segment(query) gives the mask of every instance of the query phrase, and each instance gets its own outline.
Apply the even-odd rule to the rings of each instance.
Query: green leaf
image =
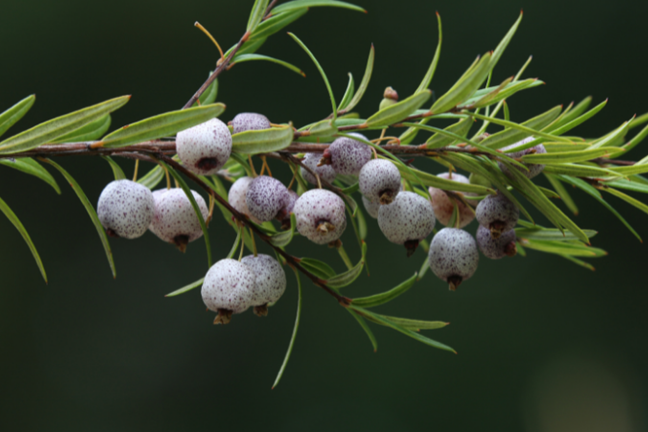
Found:
[[[317,277],[323,280],[326,280],[330,278],[335,277],[336,273],[329,265],[321,261],[311,258],[306,257],[300,259],[299,264],[308,271],[313,274]]]
[[[2,136],[7,130],[21,119],[29,110],[35,102],[35,95],[31,95],[16,103],[16,104],[0,114],[0,136]]]
[[[414,93],[418,93],[424,90],[428,89],[434,75],[440,57],[442,41],[442,24],[440,15],[438,12],[436,13],[438,24],[438,41],[434,56],[430,65],[423,79]]]
[[[546,130],[556,135],[562,135],[570,130],[583,123],[592,117],[604,108],[607,104],[607,100],[606,100],[587,112],[572,120],[564,124],[560,125],[557,123],[550,125]],[[565,121],[565,119],[570,117],[569,114],[573,114],[578,109],[578,105],[574,110],[562,119],[561,123]]]
[[[124,96],[100,103],[45,122],[40,124],[0,142],[0,153],[4,154],[30,150],[77,129],[102,117],[126,104],[129,100],[131,96]]]
[[[271,13],[274,15],[259,24],[248,40],[244,45],[263,39],[263,40],[279,31],[302,16],[307,13],[308,9],[302,8],[291,12],[276,14],[275,9]]]
[[[523,90],[534,88],[544,84],[544,82],[535,78],[521,81],[514,81],[507,84],[500,90],[500,86],[496,87],[490,87],[486,89],[481,89],[474,93],[472,97],[464,102],[461,108],[462,109],[466,107],[471,108],[480,108],[489,106],[496,103],[500,103],[517,93]],[[483,90],[491,90],[487,95],[480,94]],[[505,110],[508,110],[507,106],[504,106]],[[506,80],[503,84],[507,82]]]
[[[440,189],[449,191],[472,192],[481,195],[495,194],[495,190],[480,185],[460,183],[452,180],[445,179],[429,173],[412,168],[412,169],[419,177],[424,185]],[[404,168],[403,170],[401,166],[397,166],[403,177],[404,178],[411,181],[416,181]]]
[[[205,278],[202,278],[185,286],[177,290],[165,295],[165,297],[174,297],[181,294],[185,293],[194,289],[202,286],[204,279]]]
[[[350,103],[354,95],[355,91],[355,85],[352,73],[348,73],[349,81],[343,97],[338,107],[338,111],[345,109]]]
[[[568,231],[564,233],[557,229],[549,229],[540,227],[536,225],[536,228],[515,228],[516,237],[531,240],[569,241],[578,240],[578,237]],[[591,230],[584,230],[585,234],[590,238],[595,236],[598,232]]]
[[[246,27],[247,32],[251,34],[257,27],[262,20],[265,15],[265,12],[269,4],[269,0],[256,0],[252,8],[248,21],[247,28]]]
[[[362,328],[366,333],[369,338],[375,353],[377,350],[377,341],[373,333],[364,319],[351,309],[347,308],[346,310],[355,318]]]
[[[294,235],[296,225],[296,221],[294,213],[290,214],[291,225],[290,229],[279,233],[274,235],[270,237],[270,243],[275,246],[280,247],[285,247],[291,242]]]
[[[274,389],[278,384],[282,377],[290,357],[294,344],[299,326],[301,314],[302,304],[302,289],[300,277],[298,271],[294,270],[297,279],[298,289],[298,294],[297,309],[295,321],[293,331],[287,351],[283,362],[281,366],[272,388]]]
[[[627,176],[646,173],[648,172],[648,163],[642,163],[644,164],[637,163],[637,164],[630,166],[613,167],[608,170],[612,171],[615,175],[616,174],[624,176]],[[609,175],[611,174],[606,174]]]
[[[613,181],[609,181],[604,183],[606,186],[610,186],[642,193],[648,193],[648,184],[622,179],[618,179]]]
[[[332,136],[338,132],[337,127],[333,124],[333,120],[322,120],[312,125],[308,130],[310,136],[315,137],[327,137]]]
[[[611,153],[616,154],[620,151],[615,147],[604,147],[602,148],[598,148],[578,151],[556,152],[540,154],[533,154],[525,155],[521,157],[522,162],[537,164],[571,163],[576,162],[586,161],[604,156],[608,157]]]
[[[426,141],[426,147],[429,149],[433,149],[445,147],[454,144],[457,140],[446,134],[442,134],[437,132]],[[473,124],[473,120],[470,118],[464,118],[466,119],[461,119],[457,122],[445,128],[444,130],[465,138]]]
[[[595,269],[592,265],[586,262],[568,255],[562,255],[558,255],[561,256],[566,259],[575,263],[576,264],[586,268],[590,270],[594,271]]]
[[[530,240],[524,239],[519,242],[526,248],[545,252],[563,255],[589,257],[601,257],[607,255],[607,252],[598,248],[589,247],[585,245],[559,241],[537,240]]]
[[[62,136],[51,142],[54,144],[74,142],[81,142],[97,140],[107,132],[111,124],[111,115],[106,115],[80,128]]]
[[[360,209],[359,206],[356,211],[356,215],[358,222],[358,224],[359,236],[361,240],[365,240],[367,236],[368,229],[367,228],[366,220],[363,213]]]
[[[598,139],[590,143],[592,149],[596,148],[600,148],[608,146],[616,146],[621,143],[628,131],[629,122],[627,121],[613,131]]]
[[[615,189],[608,187],[606,187],[602,190],[618,197],[637,208],[646,213],[648,213],[648,205],[630,196]]]
[[[101,141],[104,148],[112,148],[121,147],[145,141],[152,140],[174,135],[178,132],[182,131],[212,119],[221,114],[226,107],[223,103],[214,104],[174,111],[169,112],[151,117],[123,127],[105,136]]]
[[[293,130],[291,125],[281,125],[281,126],[263,130],[252,130],[238,133],[232,135],[232,151],[241,154],[253,154],[274,152],[282,150],[289,146],[292,142],[293,136]]]
[[[334,289],[338,289],[346,286],[350,284],[355,281],[362,271],[365,262],[366,250],[366,243],[363,243],[362,250],[362,257],[360,261],[352,268],[346,272],[340,274],[332,277],[326,280],[326,285]]]
[[[567,163],[562,164],[554,164],[545,166],[544,172],[550,174],[560,174],[578,177],[594,177],[619,176],[625,173],[618,173],[618,169],[606,169],[593,166]]]
[[[430,346],[440,349],[449,351],[456,354],[455,350],[448,346],[433,340],[411,330],[407,329],[402,326],[395,323],[381,315],[372,312],[368,310],[353,306],[353,303],[350,307],[361,314],[363,316],[368,318],[370,317],[377,321],[398,331],[418,341]]]
[[[282,4],[274,8],[272,12],[273,15],[293,11],[299,9],[314,7],[326,6],[343,8],[366,13],[366,10],[358,6],[346,2],[331,0],[297,0]]]
[[[23,172],[36,177],[42,180],[51,186],[55,190],[57,194],[61,194],[61,191],[56,181],[50,173],[36,161],[30,158],[20,158],[13,161],[9,160],[0,160],[0,164]]]
[[[574,215],[578,215],[579,211],[577,206],[566,189],[564,187],[557,177],[547,174],[544,175],[549,181],[561,198],[570,211],[574,212]]]
[[[333,92],[328,79],[325,72],[320,64],[316,58],[303,42],[295,35],[289,32],[288,35],[292,37],[298,44],[309,56],[317,68],[321,75],[327,89],[331,101],[333,112],[332,117],[334,121],[337,117],[337,106]]]
[[[399,122],[419,108],[431,97],[431,90],[423,90],[401,101],[380,110],[368,118],[366,123],[369,127],[384,126]]]
[[[550,130],[554,130],[572,121],[581,115],[588,108],[592,101],[592,97],[588,96],[578,103],[570,112],[559,118],[557,122],[551,125]]]
[[[144,176],[137,180],[137,183],[141,184],[148,188],[152,190],[161,182],[165,175],[163,168],[159,165],[157,165],[152,169]]]
[[[41,259],[29,235],[23,225],[15,214],[7,204],[0,198],[0,209],[19,232],[28,246],[30,250],[36,261],[36,263],[46,283],[47,283],[47,276]]]
[[[492,117],[485,116],[475,113],[466,111],[464,113],[479,119],[484,120],[509,128],[516,129],[523,132],[522,136],[529,136],[531,135],[548,139],[560,142],[566,142],[571,143],[572,141],[568,138],[561,137],[536,130],[523,125],[508,121]],[[485,143],[488,139],[498,134],[493,134],[482,142],[482,145],[486,145]],[[504,144],[498,143],[496,147],[500,145],[506,146],[508,141],[504,141]],[[547,114],[546,112],[540,116]],[[560,108],[559,106],[553,109]],[[518,148],[522,150],[522,147]]]
[[[565,143],[561,142],[557,143],[551,142],[544,142],[543,145],[548,153],[558,153],[570,151],[577,151],[586,150],[590,148],[590,143]],[[523,146],[526,147],[526,145]]]
[[[465,100],[477,90],[487,77],[492,67],[490,66],[491,60],[491,53],[486,53],[475,65],[468,69],[460,79],[442,96],[431,107],[430,112],[437,114],[448,111],[458,105]]]
[[[642,141],[648,136],[648,125],[645,127],[628,142],[622,147],[627,151],[632,149]]]
[[[42,161],[48,163],[54,167],[63,175],[77,195],[79,199],[89,215],[96,230],[99,236],[108,260],[113,277],[116,277],[116,270],[112,253],[108,240],[107,234],[98,218],[97,213],[78,183],[76,181],[70,174],[59,165],[51,160],[47,159],[42,159]]]
[[[389,302],[409,290],[417,280],[417,272],[412,277],[392,289],[388,291],[370,296],[353,299],[353,305],[356,306],[366,308],[378,306]]]
[[[499,149],[518,142],[531,135],[537,135],[537,132],[548,125],[558,117],[563,107],[559,105],[539,115],[528,120],[520,125],[530,130],[537,131],[532,133],[528,131],[524,131],[517,128],[510,127],[500,132],[491,135],[481,142],[482,145],[494,149]],[[491,119],[492,123],[496,123],[495,119]]]
[[[500,58],[507,47],[512,38],[516,31],[521,21],[523,16],[523,12],[520,12],[520,16],[518,18],[501,41],[493,52],[491,58],[489,68],[490,66],[491,71],[497,63]]]
[[[206,247],[207,254],[208,268],[212,267],[212,260],[210,242],[209,233],[206,224],[199,206],[198,205],[192,192],[186,183],[182,176],[162,161],[158,162],[171,174],[181,187],[193,207],[202,229]]]
[[[101,157],[108,162],[113,172],[116,181],[117,180],[126,179],[126,177],[123,171],[119,165],[111,158],[108,156],[104,156],[102,155]]]
[[[361,100],[370,82],[374,65],[375,53],[375,49],[372,43],[370,50],[365,71],[364,75],[359,87],[354,96],[344,110],[348,112],[353,109]]]
[[[380,316],[396,324],[401,326],[406,329],[414,331],[425,330],[431,330],[438,329],[446,327],[449,323],[441,321],[433,321],[415,320],[384,315],[380,314]],[[385,325],[383,322],[372,319],[369,320],[375,323],[381,325]]]
[[[280,65],[285,67],[290,70],[305,77],[305,73],[297,67],[289,63],[275,58],[259,54],[250,53],[246,54],[240,54],[234,57],[233,61],[231,62],[232,66],[234,64],[242,63],[250,61],[262,60],[272,62]]]
[[[192,107],[194,107],[213,104],[215,102],[218,92],[218,80],[219,79],[215,78],[205,91],[199,98],[198,102],[195,102]],[[210,71],[209,76],[211,76],[214,71]]]

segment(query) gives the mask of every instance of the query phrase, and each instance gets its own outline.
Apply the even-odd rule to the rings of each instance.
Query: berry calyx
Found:
[[[394,199],[401,189],[401,176],[397,167],[390,161],[382,159],[375,159],[366,163],[362,168],[359,175],[359,188],[362,194],[369,200],[373,202],[378,202],[382,205],[390,204]]]
[[[154,200],[151,191],[146,187],[130,180],[116,180],[108,184],[103,190],[99,198],[97,208],[97,214],[102,225],[110,236],[132,239],[142,236],[146,231],[153,218],[154,212]]]
[[[471,277],[477,269],[479,258],[478,248],[475,240],[470,234],[463,230],[454,228],[444,228],[435,235],[431,243],[429,251],[429,264],[431,269],[437,277],[447,282],[451,291],[454,291],[463,282]]]
[[[447,227],[451,221],[454,210],[454,204],[446,192],[441,189],[430,187],[429,191],[435,215],[438,221]],[[475,217],[475,211],[459,199],[454,199],[458,209],[459,221],[456,227],[462,228],[469,224]],[[438,177],[466,184],[470,183],[469,179],[460,174],[454,173],[450,174],[446,172],[437,175]],[[467,198],[475,194],[453,191],[454,194],[461,195]]]
[[[173,189],[163,189],[153,192],[154,206],[154,216],[149,227],[150,231],[164,241],[175,245],[181,252],[185,252],[188,244],[202,236],[203,232],[198,218],[191,203],[182,189],[175,188]],[[191,191],[204,219],[207,219],[209,212],[206,204],[201,195],[194,191]]]
[[[385,205],[381,205],[378,212],[378,224],[380,229],[389,241],[398,244],[405,245],[408,257],[412,255],[416,249],[420,241],[428,236],[433,230],[435,223],[435,216],[430,202],[421,196],[412,192],[404,191],[399,193],[391,204]]]
[[[230,156],[232,147],[232,138],[229,129],[223,122],[215,118],[208,121],[178,133],[176,139],[176,149],[178,156],[187,169],[196,174],[201,175],[209,175],[216,174],[221,167],[226,163]]]
[[[218,313],[213,324],[229,324],[232,314],[240,314],[249,308],[253,302],[256,282],[256,274],[249,266],[232,259],[222,259],[212,266],[205,276],[201,290],[201,294],[205,304],[209,309]]]
[[[322,189],[315,189],[305,192],[296,202],[293,211],[296,219],[298,232],[310,240],[317,244],[326,244],[334,241],[340,238],[346,227],[345,205],[343,200],[338,196],[330,191]]]

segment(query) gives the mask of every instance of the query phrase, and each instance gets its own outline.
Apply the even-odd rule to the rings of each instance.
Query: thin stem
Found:
[[[135,164],[133,179],[133,183],[134,182],[137,180],[138,172],[139,163],[139,159],[136,159]]]
[[[258,256],[257,245],[256,247],[255,237],[253,232],[250,228],[250,233],[253,249],[253,253],[256,258]]]
[[[340,256],[349,270],[351,270],[354,266],[344,248],[341,244],[337,249]]]

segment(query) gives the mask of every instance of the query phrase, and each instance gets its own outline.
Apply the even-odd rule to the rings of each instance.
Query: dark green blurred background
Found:
[[[594,262],[594,273],[556,257],[530,252],[528,257],[482,262],[474,278],[454,293],[430,274],[403,297],[380,310],[391,315],[451,321],[451,326],[427,334],[456,348],[458,355],[432,349],[385,328],[373,328],[380,344],[376,355],[356,322],[325,293],[306,282],[302,324],[289,367],[279,387],[269,390],[288,344],[294,318],[297,290],[291,273],[286,294],[265,320],[247,313],[226,327],[210,325],[214,315],[205,311],[198,290],[170,300],[163,295],[201,277],[206,272],[204,244],[196,242],[184,256],[149,233],[137,241],[111,240],[119,277],[113,281],[97,235],[75,195],[60,177],[61,197],[37,179],[6,169],[0,170],[0,195],[19,215],[38,247],[51,280],[45,286],[21,237],[6,219],[0,216],[0,347],[0,430],[7,431],[275,430],[286,431],[371,430],[506,431],[645,431],[647,370],[646,249],[609,213],[582,194],[574,193],[582,214],[575,219],[582,227],[601,230],[593,244],[609,251],[609,256]],[[338,9],[314,9],[290,27],[318,56],[340,98],[350,70],[360,81],[370,43],[377,49],[375,77],[358,111],[366,115],[375,111],[387,84],[408,96],[418,85],[433,54],[437,39],[435,9],[443,17],[444,45],[432,88],[441,95],[479,54],[494,48],[524,7],[523,24],[494,72],[496,83],[515,73],[531,53],[535,57],[525,76],[542,78],[548,84],[509,99],[513,119],[521,121],[553,106],[593,95],[595,103],[609,97],[608,108],[576,132],[585,136],[602,135],[636,114],[647,112],[646,58],[648,2],[514,1],[455,2],[358,0],[369,15]],[[199,19],[226,48],[236,42],[244,30],[252,0],[118,1],[114,2],[3,0],[0,18],[0,111],[34,92],[38,102],[12,133],[50,118],[121,94],[133,94],[131,102],[113,116],[113,127],[183,106],[218,58],[215,48],[192,24]],[[222,76],[218,100],[227,103],[226,121],[242,110],[263,112],[276,122],[293,121],[297,126],[326,116],[331,109],[321,79],[305,54],[281,31],[259,51],[298,64],[309,76],[305,79],[271,63],[244,63]],[[421,250],[407,261],[403,250],[387,242],[371,219],[368,257],[371,273],[343,291],[351,297],[383,291],[412,275],[425,258]],[[58,159],[83,186],[93,203],[112,175],[105,161],[79,158]],[[343,264],[334,252],[298,239],[290,246],[296,255],[321,257],[342,271]],[[230,249],[234,233],[218,220],[211,228],[214,257],[223,257]],[[610,197],[645,239],[648,216]],[[353,260],[359,256],[350,230],[345,237]],[[129,174],[133,163],[119,161]],[[627,158],[641,158],[641,147]]]

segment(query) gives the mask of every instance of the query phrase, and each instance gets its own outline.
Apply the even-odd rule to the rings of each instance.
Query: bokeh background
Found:
[[[184,256],[149,233],[137,241],[111,240],[119,276],[113,281],[95,230],[73,192],[60,177],[61,197],[37,179],[6,169],[0,170],[0,194],[22,220],[38,247],[51,280],[45,286],[21,237],[3,216],[0,222],[0,429],[8,431],[276,430],[285,431],[373,430],[504,431],[646,431],[648,367],[645,265],[647,250],[609,213],[580,192],[573,193],[582,211],[575,219],[582,227],[600,230],[593,244],[609,251],[592,272],[556,257],[530,251],[528,257],[482,262],[474,278],[452,293],[430,273],[404,296],[379,310],[392,315],[451,321],[451,326],[427,334],[456,348],[458,355],[432,349],[385,328],[373,328],[380,345],[376,354],[354,319],[319,289],[306,282],[301,327],[290,364],[279,387],[270,389],[290,338],[296,303],[296,286],[291,273],[287,292],[265,320],[246,313],[228,326],[213,326],[197,290],[171,300],[163,295],[199,278],[206,272],[204,244],[196,242]],[[494,48],[524,7],[524,21],[494,73],[495,83],[515,73],[530,54],[535,56],[525,76],[542,78],[547,84],[509,99],[513,119],[521,121],[557,105],[593,95],[595,103],[609,97],[608,108],[576,133],[595,137],[648,110],[646,81],[647,3],[640,0],[604,2],[543,0],[462,2],[356,0],[370,11],[367,15],[339,9],[315,8],[289,28],[305,41],[324,66],[338,97],[343,93],[349,71],[360,81],[370,43],[376,45],[376,69],[368,92],[358,109],[365,115],[375,111],[387,84],[407,96],[417,87],[438,42],[435,9],[443,17],[444,39],[441,60],[432,84],[438,96],[448,89],[477,55]],[[125,93],[134,95],[130,103],[112,116],[114,127],[182,106],[203,80],[218,57],[215,48],[192,24],[199,19],[226,48],[235,43],[243,32],[252,0],[167,0],[91,2],[76,0],[3,0],[0,18],[0,111],[29,94],[37,93],[37,103],[12,133],[48,119]],[[326,116],[331,110],[321,78],[305,54],[283,32],[270,39],[260,52],[298,64],[307,74],[306,79],[271,63],[243,63],[222,76],[218,100],[227,103],[226,121],[242,110],[266,113],[275,123],[291,120],[298,126]],[[371,273],[343,291],[351,297],[387,290],[416,272],[425,257],[421,250],[408,260],[401,249],[387,242],[371,219],[368,257]],[[105,161],[80,157],[59,160],[82,185],[93,203],[112,175]],[[340,271],[345,267],[334,252],[297,238],[290,247],[296,255],[324,258]],[[217,220],[211,227],[214,257],[226,255],[235,236]],[[648,238],[647,216],[613,198],[609,198],[644,238]],[[353,260],[359,256],[350,230],[345,236]],[[127,173],[132,173],[132,162],[120,161]],[[641,148],[627,157],[641,157]],[[274,164],[280,177],[290,178]]]

